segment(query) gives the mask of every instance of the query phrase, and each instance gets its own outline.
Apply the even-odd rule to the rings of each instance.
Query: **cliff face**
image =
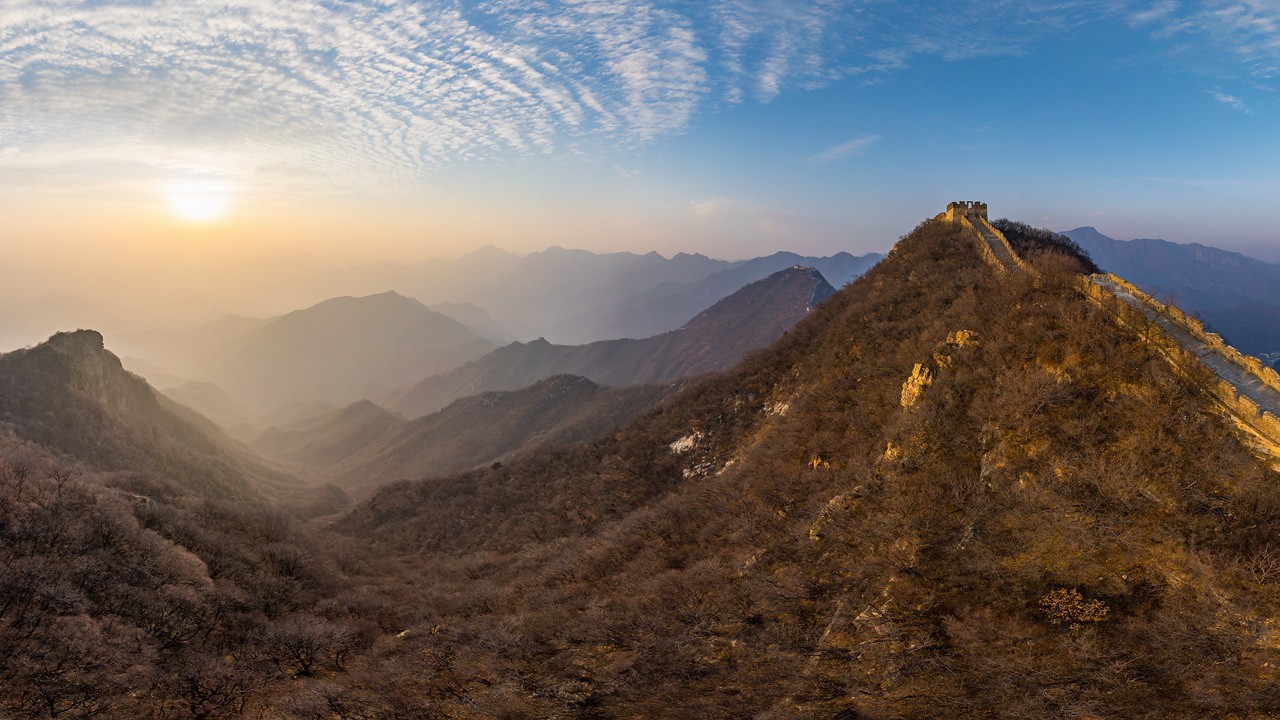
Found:
[[[46,342],[28,351],[26,359],[33,368],[38,367],[67,386],[83,393],[107,406],[126,411],[143,411],[156,403],[154,392],[140,378],[124,370],[119,358],[105,350],[103,336],[89,329],[55,334]]]

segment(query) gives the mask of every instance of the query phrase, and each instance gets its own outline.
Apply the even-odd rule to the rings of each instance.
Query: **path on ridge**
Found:
[[[1235,388],[1237,393],[1253,401],[1264,411],[1280,417],[1280,392],[1264,383],[1259,377],[1234,363],[1220,352],[1197,339],[1188,331],[1166,315],[1160,313],[1104,276],[1093,276],[1091,281],[1106,289],[1128,305],[1140,311],[1172,337],[1185,349],[1193,354],[1217,375]]]
[[[987,227],[985,222],[977,221],[971,221],[972,225],[986,242],[997,259],[1007,270],[1012,271],[1018,268],[1018,262],[1013,256],[1009,247]]]

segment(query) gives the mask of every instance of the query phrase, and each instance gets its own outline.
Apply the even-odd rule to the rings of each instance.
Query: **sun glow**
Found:
[[[215,220],[226,214],[229,204],[229,194],[224,184],[212,182],[189,182],[171,188],[167,193],[171,211],[178,216],[188,221],[201,223]]]

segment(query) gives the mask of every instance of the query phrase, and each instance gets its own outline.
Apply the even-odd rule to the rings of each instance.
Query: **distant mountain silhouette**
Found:
[[[494,349],[494,344],[476,335],[459,322],[430,310],[416,300],[391,292],[360,298],[340,297],[279,317],[245,336],[239,348],[209,378],[240,400],[273,407],[288,401],[309,399],[341,404],[387,392],[431,372],[449,369]]]
[[[1090,227],[1081,227],[1062,233],[1079,243],[1104,270],[1118,274],[1160,299],[1170,300],[1188,312],[1198,313],[1213,329],[1242,351],[1255,355],[1280,354],[1280,265],[1267,263],[1241,254],[1199,244],[1177,244],[1157,239],[1115,240]]]
[[[581,343],[604,339],[645,337],[677,328],[705,308],[747,284],[794,264],[815,267],[838,288],[879,260],[878,254],[856,257],[843,252],[829,257],[811,257],[785,252],[748,260],[726,261],[695,253],[678,253],[668,259],[657,253],[601,253],[555,246],[522,257],[488,246],[458,258],[434,260],[414,265],[383,263],[328,272],[313,279],[311,293],[364,295],[392,289],[432,306],[450,303],[469,303],[483,309],[497,326],[520,339],[543,337],[558,343]],[[496,339],[480,325],[460,315],[454,318],[474,327],[482,336]]]
[[[604,388],[582,377],[564,375],[550,378],[516,391],[483,393],[458,400],[442,410],[410,422],[366,400],[283,428],[270,428],[251,444],[265,455],[296,467],[301,473],[333,483],[357,498],[391,482],[450,473],[506,459],[516,453],[595,438],[612,430],[676,390],[677,385],[648,385],[622,389]]]
[[[58,333],[41,345],[0,355],[0,424],[22,439],[47,449],[55,455],[96,470],[136,472],[173,483],[204,496],[229,499],[260,500],[302,490],[301,480],[268,466],[225,436],[213,423],[158,393],[139,377],[124,370],[118,358],[104,348],[102,335],[92,330]]]
[[[500,325],[482,308],[472,303],[466,302],[446,302],[427,306],[430,310],[440,313],[462,324],[479,336],[496,344],[506,344],[516,339],[510,330]]]
[[[255,415],[216,385],[206,382],[190,381],[185,383],[165,388],[159,391],[166,397],[197,412],[212,421],[234,438],[245,442],[257,435],[259,426]]]
[[[579,346],[555,345],[543,339],[527,343],[514,343],[449,372],[431,376],[390,399],[388,406],[412,418],[434,411],[461,397],[491,390],[513,390],[557,374],[581,375],[601,384],[617,386],[666,381],[730,367],[751,350],[768,345],[835,290],[820,273],[811,268],[792,267],[750,284],[716,303],[677,330],[639,340],[626,339],[601,341]]]
[[[883,257],[877,254],[855,256],[844,252],[828,257],[809,257],[787,252],[780,252],[769,256],[724,265],[715,272],[688,283],[665,282],[647,287],[633,295],[610,301],[604,298],[588,305],[586,311],[560,324],[553,333],[560,342],[579,343],[605,338],[641,338],[678,328],[702,310],[746,285],[783,269],[797,265],[816,268],[835,288],[841,287],[862,274]]]

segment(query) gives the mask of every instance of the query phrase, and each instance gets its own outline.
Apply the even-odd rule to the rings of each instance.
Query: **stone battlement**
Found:
[[[1120,323],[1137,329],[1160,328],[1160,332],[1146,335],[1148,343],[1156,348],[1183,375],[1194,376],[1194,369],[1207,366],[1217,377],[1217,381],[1205,389],[1242,425],[1268,445],[1264,450],[1274,458],[1280,457],[1280,418],[1275,398],[1280,392],[1280,375],[1254,358],[1242,354],[1216,334],[1207,332],[1199,321],[1176,307],[1159,302],[1127,281],[1114,275],[1096,275],[1080,281],[1085,294],[1099,304],[1112,309]],[[1214,356],[1229,365],[1208,361]]]
[[[979,217],[985,220],[988,218],[988,209],[986,203],[977,201],[956,201],[948,204],[946,211],[938,216],[939,219],[944,219],[951,222],[958,221],[960,218],[972,215]]]

